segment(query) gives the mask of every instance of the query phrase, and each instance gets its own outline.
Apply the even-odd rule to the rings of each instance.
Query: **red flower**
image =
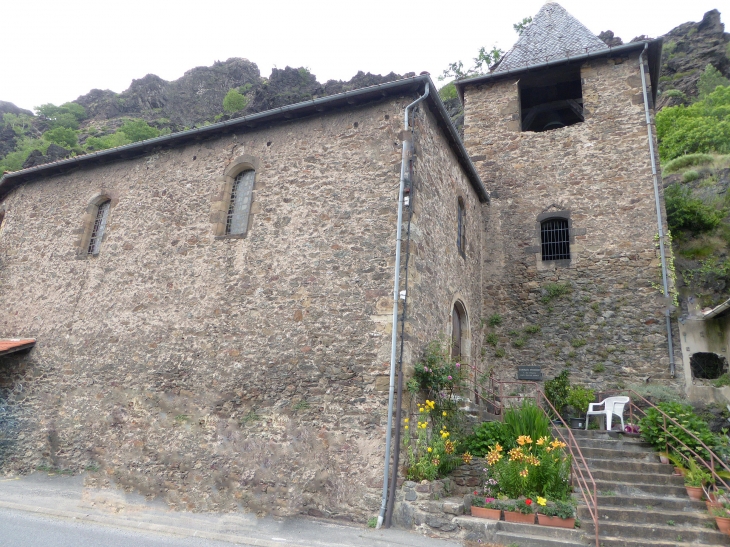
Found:
[[[474,495],[477,495],[477,491],[474,491]]]
[[[528,506],[532,504],[532,500],[528,498],[528,499],[525,500],[525,504],[528,505]]]

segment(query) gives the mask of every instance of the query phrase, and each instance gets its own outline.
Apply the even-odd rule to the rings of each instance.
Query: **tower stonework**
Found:
[[[647,92],[653,124],[652,80],[661,42],[639,43],[610,49],[555,3],[546,4],[515,46],[492,73],[456,84],[464,101],[466,147],[493,199],[485,212],[484,314],[501,316],[501,325],[485,323],[485,330],[494,334],[482,357],[483,373],[492,370],[499,379],[514,380],[519,365],[540,365],[546,380],[568,366],[572,381],[601,389],[619,388],[649,379],[673,384],[668,347],[666,311],[672,300],[663,297],[656,207],[642,86],[640,55],[645,65]],[[664,202],[660,206],[666,232]],[[664,239],[668,255],[672,249]]]

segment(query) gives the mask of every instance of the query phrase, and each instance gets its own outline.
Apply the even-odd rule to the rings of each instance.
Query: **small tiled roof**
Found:
[[[596,52],[609,49],[607,45],[557,3],[551,1],[543,6],[509,52],[505,54],[493,72],[504,72],[532,65],[569,58],[577,55]]]
[[[27,339],[11,338],[13,339],[0,339],[0,356],[18,351],[29,348],[35,345],[36,340],[31,338]]]

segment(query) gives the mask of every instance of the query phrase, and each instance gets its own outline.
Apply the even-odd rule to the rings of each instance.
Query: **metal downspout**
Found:
[[[376,529],[382,526],[387,504],[389,471],[390,467],[390,449],[392,433],[393,411],[395,380],[398,316],[400,277],[400,261],[402,237],[402,225],[404,188],[406,164],[410,143],[404,136],[402,150],[402,157],[400,177],[397,222],[396,254],[394,278],[392,332],[389,390],[388,413],[384,462],[384,477],[381,507],[377,522]],[[409,130],[409,110],[428,96],[429,92],[429,84],[425,83],[425,93],[406,107],[404,117],[404,132]]]
[[[673,350],[673,345],[669,307],[671,301],[669,292],[666,259],[664,244],[664,236],[658,183],[658,179],[650,114],[643,57],[648,48],[646,42],[644,48],[639,56],[640,63],[643,97],[647,129],[652,171],[658,228],[658,234],[662,272],[663,290],[665,299],[667,299],[667,304],[665,312],[667,333],[668,348],[670,361],[670,374],[673,379],[675,376],[675,364]]]

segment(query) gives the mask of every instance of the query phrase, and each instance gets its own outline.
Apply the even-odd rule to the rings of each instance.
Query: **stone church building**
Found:
[[[0,337],[24,337],[0,347],[0,467],[4,473],[29,472],[42,466],[86,472],[92,485],[117,485],[166,500],[174,508],[197,510],[236,510],[353,518],[374,514],[380,505],[393,341],[394,275],[401,171],[403,191],[397,348],[407,377],[431,340],[449,338],[476,381],[490,370],[499,378],[515,379],[518,365],[540,365],[545,379],[570,366],[573,381],[601,388],[621,387],[640,380],[673,382],[666,317],[670,299],[663,297],[656,208],[666,218],[655,191],[646,115],[652,118],[662,41],[648,40],[610,48],[557,4],[546,4],[511,50],[491,73],[456,83],[465,111],[464,140],[460,138],[427,74],[314,100],[8,174],[0,180]],[[411,110],[408,131],[404,131],[404,108],[426,94]]]

